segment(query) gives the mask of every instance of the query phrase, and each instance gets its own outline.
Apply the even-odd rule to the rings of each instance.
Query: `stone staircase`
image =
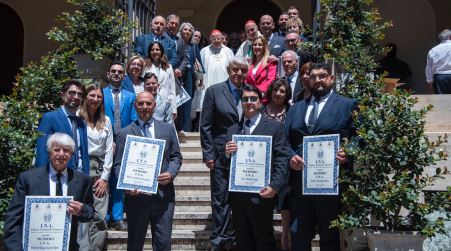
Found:
[[[176,202],[173,225],[172,240],[172,250],[206,250],[210,247],[209,240],[209,235],[212,230],[210,199],[210,184],[209,177],[210,171],[202,162],[202,157],[199,133],[185,133],[185,135],[179,137],[183,161],[180,171],[174,182],[176,195]],[[127,246],[127,232],[115,231],[109,231],[106,243],[106,250],[126,250]],[[280,238],[281,225],[281,219],[280,214],[274,214],[274,221],[276,238]],[[151,233],[149,227],[144,248],[144,250],[151,250]]]

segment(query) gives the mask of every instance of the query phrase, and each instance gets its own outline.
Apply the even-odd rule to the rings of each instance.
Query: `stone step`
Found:
[[[177,176],[177,178],[180,177],[184,177],[188,176],[193,177],[198,177],[200,176],[205,177],[209,177],[210,175],[210,169],[209,169],[202,163],[183,163]]]
[[[198,132],[186,132],[183,134],[178,134],[179,142],[181,143],[196,142],[200,142],[200,133]]]
[[[191,152],[201,152],[201,146],[200,141],[187,141],[189,142],[181,143],[180,144],[180,148],[182,152],[186,151]]]
[[[203,163],[203,159],[202,154],[201,152],[181,152],[181,153],[183,157],[183,163]]]
[[[207,188],[204,186],[185,186],[179,185],[175,187],[176,200],[178,196],[194,195],[197,196],[210,196],[211,193],[209,188]],[[177,177],[176,180],[178,179]]]
[[[174,183],[176,191],[179,189],[189,188],[198,189],[203,189],[210,190],[210,184],[209,177],[198,177],[182,176],[180,177],[176,177],[174,181]]]

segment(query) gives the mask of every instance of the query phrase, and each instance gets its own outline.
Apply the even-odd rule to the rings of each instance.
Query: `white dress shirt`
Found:
[[[257,114],[250,118],[244,118],[244,121],[249,120],[251,121],[249,126],[248,128],[244,122],[244,127],[249,129],[250,135],[254,131],[260,121],[262,115],[259,111]]]
[[[113,131],[111,123],[109,117],[105,115],[105,126],[99,130],[95,128],[91,128],[90,126],[87,126],[88,150],[89,156],[93,156],[97,157],[104,162],[103,167],[103,171],[101,175],[101,179],[108,181],[111,170],[113,159]]]
[[[332,94],[333,90],[332,89],[329,93],[322,97],[320,99],[318,103],[318,111],[317,118],[319,117],[321,112],[323,108],[331,94]],[[313,95],[308,106],[305,118],[305,124],[309,126],[308,122],[310,115],[311,112],[313,108],[313,103],[316,98]]]
[[[147,121],[149,124],[149,126],[147,130],[148,130],[149,135],[151,135],[151,138],[155,138],[155,133],[154,120],[152,117],[151,119]],[[143,129],[144,131],[144,125],[145,121],[144,121],[140,119],[138,119],[138,123],[139,123],[142,134],[145,135]]]
[[[451,40],[446,40],[431,49],[428,54],[427,59],[427,63],[425,71],[426,73],[426,79],[427,83],[432,83],[434,80],[434,74],[451,74]]]
[[[49,167],[49,180],[50,190],[49,188],[50,194],[48,195],[52,196],[56,196],[57,173],[55,169],[52,166],[50,162]],[[65,168],[61,173],[62,175],[60,179],[60,181],[62,185],[62,194],[63,196],[67,196],[67,191],[68,175],[67,168]]]

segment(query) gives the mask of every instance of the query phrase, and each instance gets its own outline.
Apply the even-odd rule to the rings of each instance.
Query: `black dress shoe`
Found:
[[[110,229],[117,231],[127,231],[127,224],[123,221],[116,221],[110,224]]]

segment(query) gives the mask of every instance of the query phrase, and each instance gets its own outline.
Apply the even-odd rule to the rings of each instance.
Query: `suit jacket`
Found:
[[[133,83],[129,75],[127,74],[126,74],[122,82],[122,88],[134,94],[135,94],[135,89],[134,91]]]
[[[182,156],[180,152],[179,144],[174,127],[171,124],[156,120],[154,120],[154,124],[155,138],[158,139],[166,140],[161,169],[161,173],[169,172],[173,180],[178,173],[182,162]],[[127,135],[143,136],[140,126],[138,121],[135,121],[128,126],[120,130],[120,131],[116,139],[116,151],[113,162],[113,166],[117,178],[119,173]],[[166,185],[158,184],[158,193],[152,196],[157,196],[162,200],[173,202],[175,201],[175,195],[173,182]]]
[[[293,94],[293,97],[292,102],[294,103],[304,99],[304,94],[305,90],[303,85],[301,82],[302,75],[301,77],[299,72],[296,80],[294,90],[292,90]]]
[[[270,85],[275,78],[276,78],[277,70],[277,62],[273,61],[271,62],[266,64],[263,68],[261,64],[256,72],[255,76],[254,77],[253,70],[255,65],[251,65],[248,71],[247,77],[245,82],[250,85],[256,86],[263,94],[262,103],[265,104],[269,103],[269,100],[266,94]]]
[[[48,166],[49,161],[48,157],[47,144],[47,140],[49,136],[57,132],[65,133],[72,137],[72,128],[62,108],[58,109],[44,114],[37,130],[43,134],[37,139],[36,153],[35,164],[36,167],[43,167]],[[89,174],[89,158],[88,149],[87,132],[86,123],[82,119],[78,118],[77,121],[78,130],[80,141],[81,156],[82,164],[82,170],[85,174]],[[75,162],[78,151],[73,154],[68,164],[68,168],[77,169],[78,163]]]
[[[156,105],[153,116],[154,119],[168,123],[172,123],[172,110],[170,101],[161,97],[158,93],[155,99]]]
[[[278,36],[278,34],[273,32],[271,40],[269,42],[270,55],[275,55],[273,56],[279,57],[282,53],[282,52],[286,50],[285,42],[285,38],[281,36]]]
[[[174,69],[177,69],[182,62],[184,54],[184,48],[185,48],[183,39],[176,35],[172,35],[167,32],[165,32],[166,35],[174,41],[175,49],[175,54],[177,57],[177,63],[174,65],[172,65]]]
[[[221,168],[223,166],[220,160],[220,155],[224,145],[228,128],[240,120],[237,107],[236,102],[230,90],[228,81],[208,87],[207,89],[204,98],[201,115],[200,126],[201,145],[204,161],[209,160],[215,160],[215,167]]]
[[[260,121],[251,134],[252,135],[259,135],[272,136],[271,179],[269,186],[276,190],[278,192],[280,192],[287,182],[288,168],[287,164],[288,160],[289,147],[286,138],[283,124],[277,121],[268,119],[262,113],[261,116]],[[244,118],[240,122],[236,123],[229,128],[227,132],[226,142],[232,141],[232,135],[237,134],[243,134],[244,130],[243,124]],[[224,166],[230,166],[230,158],[225,155],[225,148],[223,148],[221,152],[221,160]]]
[[[50,195],[49,175],[49,167],[39,168],[31,169],[20,174],[16,183],[14,193],[5,216],[4,241],[5,247],[7,251],[13,251],[22,250],[22,232],[24,216],[25,197],[28,195],[33,196],[46,196]],[[67,196],[74,196],[73,200],[84,203],[80,216],[76,216],[72,215],[70,242],[70,250],[78,250],[77,238],[78,222],[88,222],[94,217],[93,198],[90,177],[80,172],[67,168],[68,175],[67,192]]]
[[[157,40],[161,43],[163,47],[170,64],[173,66],[179,64],[178,61],[179,61],[174,40],[172,39],[165,33],[159,38],[152,32],[148,34],[143,34],[136,37],[134,45],[134,51],[138,54],[145,58],[148,57],[148,48],[151,43]]]
[[[121,126],[121,129],[128,125],[133,121],[137,119],[137,114],[135,108],[134,109],[135,94],[126,90],[122,86],[120,102]],[[114,119],[114,103],[112,89],[108,86],[103,89],[104,103],[105,113],[109,118],[114,129],[115,120]]]
[[[340,140],[353,137],[355,134],[355,129],[353,125],[352,112],[357,108],[357,101],[339,95],[333,92],[329,97],[321,112],[318,117],[317,121],[312,133],[309,133],[305,120],[307,109],[311,98],[295,103],[289,110],[286,119],[285,126],[288,142],[291,145],[290,158],[296,154],[302,157],[303,145],[303,136],[334,134],[340,134]],[[290,174],[289,183],[291,186],[291,194],[301,194],[302,171],[295,171],[290,169]]]

